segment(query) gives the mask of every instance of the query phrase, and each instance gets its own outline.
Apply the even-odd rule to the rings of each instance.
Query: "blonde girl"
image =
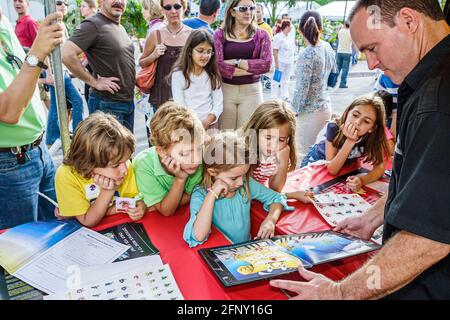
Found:
[[[244,137],[238,136],[237,132],[227,132],[214,135],[205,150],[203,181],[193,192],[190,204],[191,217],[185,228],[183,237],[191,248],[206,241],[210,233],[212,224],[219,229],[224,235],[234,243],[244,242],[250,240],[250,210],[251,200],[255,199],[263,203],[265,210],[269,212],[259,229],[257,238],[268,238],[274,236],[275,225],[283,209],[292,209],[286,205],[286,197],[258,183],[249,175],[250,163],[249,151]]]

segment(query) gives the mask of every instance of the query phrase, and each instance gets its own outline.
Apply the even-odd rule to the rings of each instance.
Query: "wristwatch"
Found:
[[[45,69],[49,68],[48,67],[45,63],[39,60],[35,55],[30,54],[25,57],[25,62],[31,67],[37,67],[35,66]]]

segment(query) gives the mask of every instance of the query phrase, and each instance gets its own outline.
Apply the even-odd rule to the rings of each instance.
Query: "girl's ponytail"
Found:
[[[322,19],[319,13],[315,11],[308,11],[303,14],[301,19],[299,28],[301,32],[311,45],[316,46],[319,41],[320,37],[320,33],[322,29]]]

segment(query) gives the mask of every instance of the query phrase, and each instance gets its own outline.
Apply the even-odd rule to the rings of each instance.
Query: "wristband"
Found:
[[[214,190],[210,189],[209,188],[208,192],[212,193],[214,196],[217,201],[219,198],[219,196]]]

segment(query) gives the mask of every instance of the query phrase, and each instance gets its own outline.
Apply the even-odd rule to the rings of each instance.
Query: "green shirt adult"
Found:
[[[39,96],[38,90],[36,85],[36,89],[28,106],[17,124],[8,124],[0,122],[0,148],[26,145],[35,141],[43,131],[45,126],[46,116],[44,108]],[[23,62],[25,57],[25,53],[10,24],[6,17],[2,15],[0,21],[0,93],[4,92],[10,85],[18,74],[20,70],[16,63],[11,64],[7,58],[7,52],[17,57]]]
[[[165,197],[174,183],[175,177],[166,172],[162,164],[161,163],[155,147],[153,147],[143,151],[136,156],[132,162],[136,178],[138,189],[145,203],[149,207],[161,202]],[[184,189],[185,193],[192,194],[193,188],[202,182],[202,166],[199,166],[196,172],[188,177]]]

